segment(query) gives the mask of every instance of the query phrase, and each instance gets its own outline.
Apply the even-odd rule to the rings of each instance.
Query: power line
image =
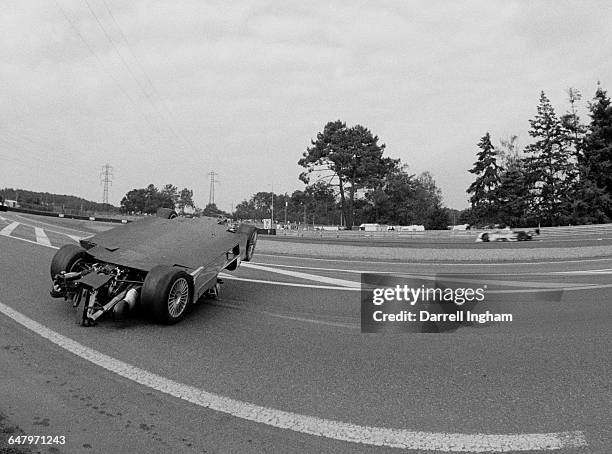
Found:
[[[103,195],[103,199],[102,204],[108,204],[108,190],[109,184],[112,185],[113,172],[113,168],[110,164],[106,163],[102,168],[100,175],[101,182],[104,186]]]
[[[121,27],[112,12],[106,0],[102,0],[103,3],[109,15],[116,27],[129,52],[132,56],[136,64],[142,73],[145,79],[148,83],[153,93],[160,101],[162,108],[164,108],[169,115],[169,118],[176,118],[176,116],[171,108],[168,107],[158,90],[134,51]],[[196,150],[192,143],[187,137],[180,135],[183,141],[193,149]]]
[[[72,29],[88,50],[96,59],[101,68],[105,70],[126,99],[127,99],[134,109],[149,125],[154,130],[159,133],[158,129],[151,121],[139,108],[135,101],[125,89],[116,77],[112,73],[104,63],[80,31],[74,22],[70,18],[64,9],[58,2],[58,0],[54,0],[56,5]],[[143,141],[142,136],[138,133],[142,143]]]
[[[106,29],[100,19],[91,6],[88,0],[83,0],[101,30],[131,77],[136,83],[149,103],[155,110],[158,115],[167,128],[179,141],[183,141],[190,148],[194,149],[193,145],[184,137],[177,132],[168,119],[161,112],[157,104],[153,100],[150,95],[136,76],[130,66],[117,47],[115,43]],[[125,41],[125,36],[119,27],[116,21],[114,21],[120,31]],[[151,80],[145,75],[149,80],[150,85],[153,86]],[[110,12],[109,6],[105,4],[106,8]],[[111,16],[114,20],[114,16],[110,13]]]

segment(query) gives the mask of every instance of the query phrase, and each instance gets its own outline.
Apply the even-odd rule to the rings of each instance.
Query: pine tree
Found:
[[[585,200],[583,210],[593,213],[603,212],[604,216],[596,216],[593,222],[605,222],[612,217],[612,205],[610,201],[612,197],[612,107],[610,99],[605,91],[598,86],[593,102],[589,104],[591,121],[586,135],[582,143],[580,156],[579,160],[582,180],[584,180],[584,189],[590,197],[590,200]]]
[[[508,225],[524,227],[532,226],[538,221],[532,217],[533,210],[531,185],[526,174],[525,164],[522,159],[515,159],[504,168],[500,175],[500,183],[497,192],[498,203],[500,207],[499,216],[500,221]]]
[[[529,133],[536,141],[525,148],[525,152],[531,154],[526,160],[527,180],[533,183],[533,193],[537,215],[546,223],[553,225],[568,222],[572,211],[571,194],[571,188],[576,176],[576,166],[572,159],[572,150],[568,140],[568,132],[563,126],[562,121],[556,116],[553,106],[542,90],[535,118],[530,121],[531,128]]]
[[[468,194],[472,194],[470,198],[473,212],[477,219],[486,223],[494,221],[498,210],[497,190],[500,183],[500,168],[497,162],[497,153],[491,142],[490,134],[487,132],[481,139],[477,146],[481,149],[477,154],[477,160],[472,168],[468,171],[476,175],[476,179],[470,186],[467,191]]]
[[[577,111],[577,104],[582,98],[580,91],[575,88],[571,87],[567,89],[568,99],[571,109],[561,116],[561,122],[567,133],[567,137],[566,137],[568,145],[572,147],[572,153],[576,160],[580,153],[580,144],[586,132],[586,127],[580,122],[580,118]]]

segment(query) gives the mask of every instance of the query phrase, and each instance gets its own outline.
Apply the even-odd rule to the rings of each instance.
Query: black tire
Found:
[[[248,262],[252,260],[257,241],[258,236],[258,232],[256,228],[253,228],[252,232],[250,233],[246,243],[246,247],[244,261]]]
[[[73,244],[63,245],[55,254],[50,265],[50,270],[51,278],[54,279],[56,275],[64,271],[67,272],[78,271],[82,270],[85,264],[91,260],[91,256],[81,247]]]
[[[159,265],[149,271],[145,279],[141,292],[141,302],[142,306],[147,312],[151,314],[156,321],[165,324],[174,324],[181,320],[184,316],[188,306],[192,303],[194,292],[193,282],[191,276],[184,271],[173,267]]]
[[[517,234],[517,240],[520,241],[525,241],[529,239],[529,237],[526,232],[522,231],[519,231]]]
[[[166,219],[173,219],[179,216],[177,214],[173,209],[167,208],[159,208],[156,213],[156,216],[159,217]]]
[[[483,233],[481,237],[482,242],[487,242],[491,241],[489,239],[489,234],[487,233]]]

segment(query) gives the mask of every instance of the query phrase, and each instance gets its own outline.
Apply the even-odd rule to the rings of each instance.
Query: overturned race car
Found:
[[[82,304],[82,326],[93,326],[102,315],[110,313],[116,318],[120,319],[137,306],[156,321],[165,324],[174,324],[183,318],[189,305],[204,296],[219,297],[221,280],[218,275],[222,270],[235,271],[242,261],[251,261],[257,241],[257,227],[248,224],[230,225],[227,221],[214,218],[181,218],[171,209],[160,209],[157,215],[115,228],[80,241],[80,246],[74,244],[66,245],[59,249],[52,260],[50,270],[52,281],[51,297],[68,299],[76,309]]]

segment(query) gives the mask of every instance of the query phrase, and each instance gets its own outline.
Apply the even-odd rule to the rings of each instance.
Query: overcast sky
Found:
[[[0,17],[0,186],[73,194],[101,202],[103,191],[98,174],[105,163],[113,165],[114,176],[109,199],[116,205],[128,190],[152,183],[159,187],[167,183],[193,189],[196,203],[202,207],[209,201],[209,171],[218,172],[214,201],[225,210],[258,191],[290,192],[300,188],[298,159],[326,122],[338,119],[367,127],[386,144],[386,155],[403,160],[414,173],[431,170],[449,207],[467,207],[466,190],[480,137],[489,130],[495,142],[516,133],[522,146],[529,144],[528,120],[534,116],[541,89],[545,91],[560,115],[568,109],[566,89],[571,86],[583,92],[583,107],[593,96],[599,79],[603,88],[612,91],[612,3],[608,1],[323,1],[277,1],[3,0]]]

